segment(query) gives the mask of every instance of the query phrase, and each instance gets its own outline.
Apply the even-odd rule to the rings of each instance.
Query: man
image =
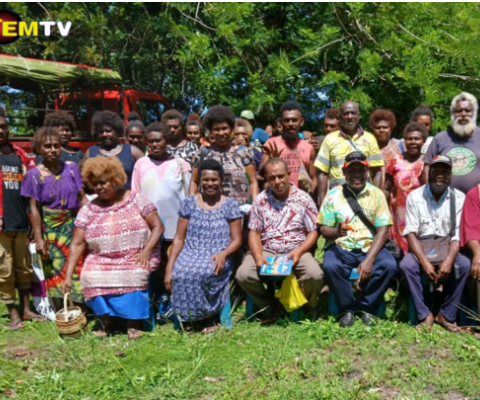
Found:
[[[183,133],[183,116],[179,111],[172,109],[162,113],[161,122],[168,126],[170,131],[170,137],[169,144],[167,147],[169,153],[182,159],[190,164],[190,166],[193,166],[193,159],[198,151],[198,146],[193,142],[185,139]]]
[[[328,190],[345,183],[345,178],[342,171],[342,166],[344,162],[345,156],[353,151],[361,152],[367,156],[369,161],[369,165],[373,183],[376,187],[380,187],[382,180],[382,168],[384,164],[377,141],[373,135],[362,128],[359,124],[359,108],[356,103],[349,101],[340,106],[340,130],[329,133],[325,138],[318,153],[314,165],[319,170],[318,181],[318,201],[321,206]]]
[[[264,287],[258,272],[261,266],[267,262],[265,257],[283,254],[288,254],[293,261],[293,270],[299,282],[304,284],[305,294],[308,301],[307,311],[314,315],[318,304],[318,297],[322,284],[323,273],[316,262],[308,251],[315,243],[318,236],[316,229],[316,222],[317,208],[310,196],[290,183],[287,163],[283,160],[278,158],[270,158],[265,164],[265,175],[269,187],[257,197],[250,212],[249,227],[249,246],[252,254],[247,256],[238,270],[236,276],[238,283],[252,298],[259,310],[266,310],[263,314],[263,322],[269,322],[275,319],[273,304],[274,299]]]
[[[283,118],[279,117],[275,119],[274,124],[273,133],[273,137],[280,136],[281,136],[283,132],[283,128],[282,119]]]
[[[32,320],[45,321],[43,317],[29,310],[32,273],[32,269],[27,244],[28,227],[27,204],[20,194],[23,177],[26,172],[27,158],[26,153],[21,149],[9,143],[9,126],[2,108],[0,115],[0,255],[0,299],[7,307],[10,321],[7,326],[9,330],[16,330],[24,328],[22,320]],[[23,308],[21,317],[15,306],[16,288],[19,292]]]
[[[431,160],[428,178],[428,184],[424,185],[410,193],[407,199],[406,210],[406,224],[403,235],[407,237],[409,251],[400,264],[400,268],[406,277],[416,311],[420,329],[425,328],[430,329],[434,322],[452,332],[458,332],[459,328],[454,325],[463,290],[470,270],[470,262],[467,257],[459,253],[459,227],[465,196],[461,191],[449,187],[452,179],[452,161],[448,156],[439,155]],[[422,271],[434,285],[445,279],[443,286],[444,300],[436,317],[432,313],[425,303],[421,275]],[[431,238],[445,239],[443,246],[446,255],[441,255],[437,247],[431,246]],[[438,263],[431,258],[438,254]],[[454,207],[455,215],[450,214]]]
[[[471,189],[480,183],[480,129],[476,125],[477,120],[478,104],[477,99],[469,93],[463,92],[452,99],[451,108],[451,125],[448,129],[437,134],[434,138],[426,153],[425,158],[424,181],[426,182],[428,178],[428,165],[431,164],[433,158],[438,155],[445,155],[451,158],[453,163],[452,176],[452,187],[461,191],[465,194]]]
[[[345,157],[343,168],[346,183],[329,191],[321,208],[318,219],[321,235],[328,241],[324,259],[324,268],[326,283],[334,294],[339,310],[339,322],[341,327],[348,327],[354,325],[354,313],[358,313],[363,323],[371,326],[376,322],[371,314],[376,314],[388,285],[396,270],[396,261],[384,246],[387,238],[387,232],[392,220],[384,194],[380,189],[367,182],[369,168],[367,156],[359,152],[352,152]],[[358,301],[353,297],[352,284],[349,278],[353,268],[359,275],[358,284],[361,289],[361,296]],[[357,210],[353,209],[351,204],[355,203]]]
[[[326,135],[332,132],[338,131],[340,128],[340,110],[337,108],[331,108],[326,111],[324,119],[324,123],[323,128],[325,136]]]
[[[301,105],[295,101],[288,101],[281,106],[281,115],[283,127],[283,131],[281,136],[270,138],[264,146],[264,152],[259,169],[261,174],[265,164],[270,157],[279,157],[286,161],[289,171],[289,178],[292,183],[301,188],[312,193],[315,189],[317,185],[316,180],[316,173],[314,165],[315,153],[314,149],[308,141],[299,139],[299,133],[304,123],[303,112]],[[302,177],[301,169],[307,176]]]

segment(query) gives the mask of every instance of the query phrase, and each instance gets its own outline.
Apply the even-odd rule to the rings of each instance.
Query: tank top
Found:
[[[133,158],[132,152],[131,145],[127,143],[123,143],[121,152],[114,156],[119,159],[123,166],[127,176],[127,182],[123,188],[123,189],[127,190],[131,190],[131,182],[133,170],[135,162]],[[95,157],[99,155],[105,156],[100,150],[99,146],[94,145],[89,148],[89,157],[91,158]]]

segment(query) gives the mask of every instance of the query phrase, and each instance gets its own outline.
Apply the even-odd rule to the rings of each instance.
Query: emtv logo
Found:
[[[29,36],[39,37],[39,31],[43,30],[43,36],[49,37],[56,26],[60,34],[60,35],[65,37],[69,34],[72,24],[69,20],[65,24],[60,21],[34,21],[30,23],[21,20],[20,16],[14,12],[9,10],[0,10],[0,44],[8,44],[14,42],[20,37],[24,36],[31,37]]]

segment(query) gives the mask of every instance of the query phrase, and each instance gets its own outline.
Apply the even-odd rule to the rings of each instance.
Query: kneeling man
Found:
[[[304,286],[305,295],[308,301],[307,312],[315,313],[318,303],[318,298],[322,285],[323,274],[318,264],[308,250],[314,246],[318,236],[316,225],[317,208],[310,196],[290,182],[288,167],[285,161],[279,158],[270,158],[266,163],[264,168],[266,180],[269,186],[256,199],[250,212],[249,227],[249,246],[252,254],[246,257],[237,272],[236,278],[241,287],[250,295],[258,308],[264,310],[262,319],[266,322],[274,320],[275,316],[273,306],[274,298],[265,288],[258,271],[266,261],[266,257],[284,254],[288,254],[293,261],[293,270],[300,284]]]
[[[334,295],[339,309],[339,322],[341,327],[348,327],[354,325],[354,312],[359,313],[360,318],[365,325],[373,325],[375,321],[371,314],[376,314],[388,285],[396,270],[396,261],[384,246],[387,238],[387,231],[393,221],[383,192],[368,182],[369,166],[367,156],[359,152],[352,152],[346,156],[343,167],[346,183],[329,191],[322,205],[318,219],[321,235],[328,241],[323,264],[326,282]],[[357,269],[359,275],[358,284],[361,291],[361,298],[357,301],[353,294],[351,282],[349,278],[353,269]]]

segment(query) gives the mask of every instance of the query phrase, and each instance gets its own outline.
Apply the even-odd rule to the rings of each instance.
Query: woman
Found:
[[[60,110],[49,114],[45,117],[44,126],[49,127],[56,128],[60,134],[61,148],[61,153],[60,158],[62,162],[68,161],[75,162],[77,165],[84,157],[84,153],[79,148],[71,146],[69,144],[76,127],[74,118],[70,113]],[[41,164],[43,160],[40,154],[36,156],[36,165]]]
[[[168,262],[165,277],[165,287],[172,292],[172,307],[175,314],[184,322],[193,322],[204,332],[210,332],[216,329],[215,320],[229,297],[229,280],[233,270],[232,254],[241,246],[241,213],[235,200],[222,195],[223,168],[216,160],[208,159],[201,163],[198,170],[201,192],[184,200],[180,210],[177,230]]]
[[[434,120],[433,114],[430,108],[426,106],[420,106],[415,109],[412,113],[410,120],[410,122],[417,122],[422,124],[425,126],[427,133],[427,138],[423,146],[422,151],[422,155],[426,155],[425,154],[434,137],[430,135],[431,128]]]
[[[238,148],[231,143],[231,137],[235,124],[235,116],[229,108],[224,106],[214,106],[209,110],[204,118],[204,125],[210,131],[211,143],[210,147],[202,147],[194,159],[192,173],[192,178],[189,189],[189,194],[193,195],[197,194],[200,177],[199,174],[199,166],[202,161],[208,159],[216,159],[222,166],[226,177],[222,181],[224,194],[236,200],[239,206],[246,204],[255,199],[258,193],[258,185],[254,163],[254,159],[253,152],[246,148]]]
[[[410,123],[405,127],[403,135],[406,149],[404,156],[399,155],[390,161],[386,168],[386,180],[384,189],[389,203],[393,219],[393,225],[390,230],[390,236],[405,253],[409,252],[406,238],[402,236],[405,226],[406,202],[408,194],[423,184],[422,179],[422,173],[424,165],[421,152],[422,147],[427,137],[427,131],[424,125],[419,123]]]
[[[95,191],[98,197],[84,206],[80,211],[75,224],[76,228],[68,264],[67,275],[62,288],[64,292],[70,292],[72,287],[72,279],[75,266],[88,244],[88,250],[81,276],[81,287],[87,305],[102,322],[102,328],[94,333],[98,336],[107,336],[110,332],[109,317],[119,317],[127,320],[127,332],[129,339],[136,339],[141,336],[140,321],[149,317],[148,280],[150,273],[158,267],[159,257],[158,243],[163,232],[163,227],[154,204],[140,194],[123,189],[127,178],[121,163],[116,157],[98,157],[85,161],[82,170],[82,177]]]
[[[392,132],[396,125],[395,115],[391,111],[378,109],[374,111],[370,116],[369,125],[372,129],[373,133],[377,140],[381,153],[386,165],[390,162],[390,160],[401,154],[399,147],[391,138]]]
[[[185,135],[187,140],[194,143],[199,147],[209,142],[204,139],[204,128],[201,122],[196,120],[187,120],[185,127]]]
[[[138,148],[143,154],[147,154],[147,146],[145,146],[145,127],[143,123],[139,120],[134,119],[129,121],[127,126],[125,130],[126,139],[129,144]]]
[[[61,285],[65,278],[67,260],[69,256],[69,246],[72,241],[75,217],[80,206],[86,201],[79,167],[73,162],[61,160],[61,137],[56,129],[49,127],[42,127],[35,134],[32,141],[33,150],[44,158],[41,164],[27,172],[21,187],[21,195],[29,199],[31,211],[31,220],[37,252],[42,254],[46,283],[49,297],[54,300],[54,304],[56,308],[60,307],[62,296]],[[80,257],[72,268],[73,278],[72,300],[78,303],[83,303],[83,298],[80,290],[79,279],[82,263]]]
[[[127,180],[124,189],[129,190],[131,187],[131,178],[135,162],[139,159],[144,156],[143,152],[138,148],[127,143],[120,143],[119,138],[124,134],[124,125],[123,121],[119,115],[110,111],[97,111],[92,118],[92,131],[98,136],[98,145],[91,146],[85,154],[85,158],[92,158],[101,155],[108,157],[115,156],[121,161],[127,176]]]
[[[168,148],[170,132],[167,126],[159,122],[155,122],[147,127],[146,138],[150,153],[147,157],[140,159],[135,165],[132,178],[132,191],[141,193],[155,204],[161,219],[165,227],[164,240],[162,247],[162,267],[160,272],[166,268],[167,250],[172,243],[177,229],[178,211],[186,197],[191,175],[191,166],[185,161],[169,153]],[[163,283],[163,273],[160,279]]]

